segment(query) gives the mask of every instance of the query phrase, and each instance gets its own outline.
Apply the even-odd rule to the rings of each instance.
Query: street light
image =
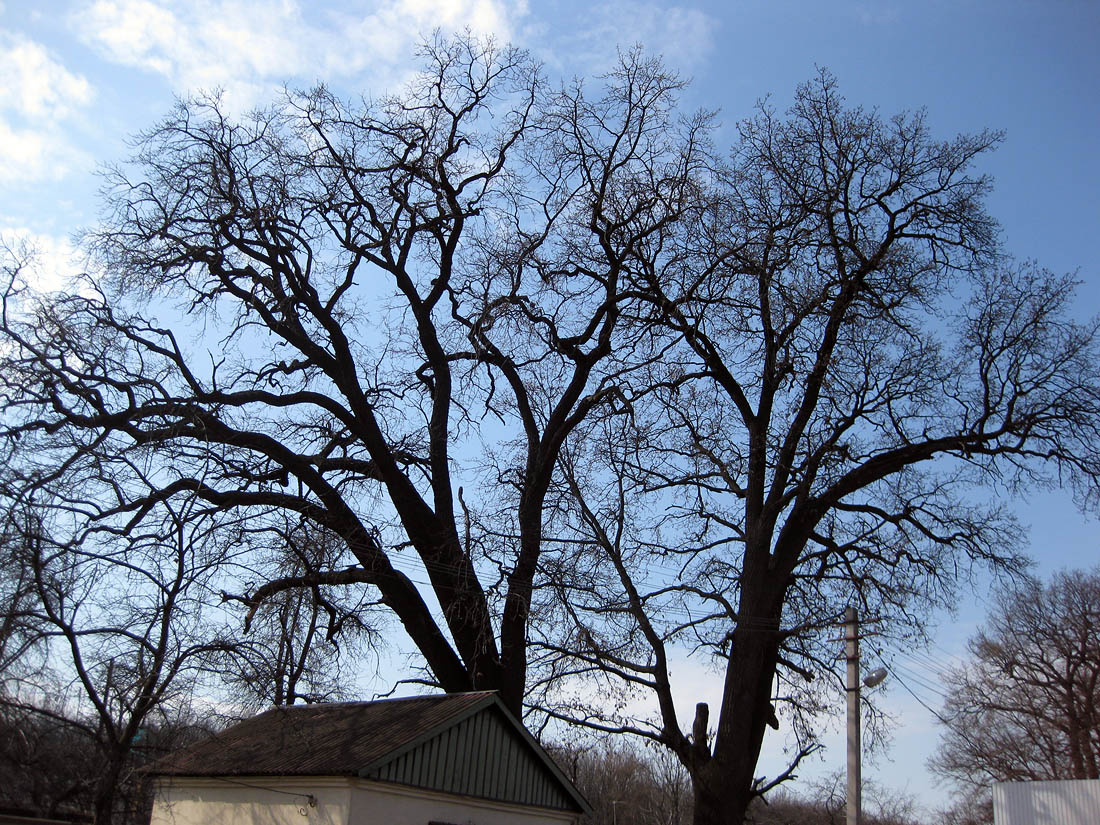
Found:
[[[848,607],[845,612],[845,653],[847,665],[846,691],[847,697],[847,825],[861,825],[862,816],[861,805],[861,744],[860,719],[859,638],[858,613],[854,607]],[[869,673],[862,681],[866,687],[871,688],[881,683],[889,675],[885,667],[879,667]]]
[[[886,667],[879,667],[872,671],[864,677],[863,682],[864,686],[868,688],[872,688],[884,681],[888,674]]]

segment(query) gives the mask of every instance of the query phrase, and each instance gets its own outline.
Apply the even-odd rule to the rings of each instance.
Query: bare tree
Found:
[[[632,51],[592,94],[580,82],[553,90],[525,54],[463,38],[427,44],[424,71],[402,96],[349,106],[320,88],[239,120],[226,117],[215,99],[189,102],[140,139],[136,163],[110,174],[105,225],[88,236],[95,271],[82,291],[24,309],[12,275],[3,314],[3,435],[30,445],[21,496],[58,488],[70,474],[95,474],[105,492],[93,520],[128,532],[163,504],[193,495],[222,529],[277,534],[289,516],[340,538],[343,552],[304,572],[276,577],[237,595],[251,607],[291,589],[357,585],[392,611],[427,664],[426,680],[449,691],[494,688],[516,713],[527,700],[549,716],[648,737],[672,749],[692,777],[696,823],[741,823],[751,800],[790,777],[813,744],[811,723],[836,676],[830,634],[850,601],[898,632],[919,632],[927,604],[945,600],[969,561],[1015,570],[1017,527],[1005,511],[970,500],[976,487],[1001,492],[1051,469],[1088,487],[1097,470],[1096,327],[1065,320],[1072,282],[1004,259],[982,202],[989,183],[970,168],[998,140],[993,133],[934,141],[920,114],[889,118],[844,106],[827,74],[801,88],[786,118],[765,107],[744,124],[729,163],[718,163],[708,143],[711,118],[677,113],[678,78]],[[689,731],[677,717],[668,660],[682,644],[714,657],[726,680],[714,731],[701,708]],[[800,747],[789,769],[774,778],[754,776],[765,729],[793,719]],[[606,698],[609,685],[644,694],[660,715],[640,721]],[[149,468],[115,483],[115,466]]]
[[[319,88],[237,121],[224,115],[216,99],[183,103],[166,121],[140,138],[136,163],[109,173],[106,223],[87,237],[97,273],[79,292],[27,308],[13,280],[7,291],[2,372],[6,437],[34,445],[29,489],[58,484],[65,474],[146,457],[157,465],[139,484],[111,489],[99,521],[134,524],[160,502],[191,495],[253,530],[279,530],[288,514],[340,538],[345,551],[334,564],[256,584],[242,599],[257,605],[288,589],[353,584],[391,610],[427,664],[426,680],[449,691],[494,688],[519,713],[527,679],[528,625],[548,529],[559,507],[547,498],[563,442],[592,411],[618,404],[620,375],[655,355],[653,336],[621,321],[628,269],[644,268],[694,193],[693,173],[704,161],[705,118],[681,119],[674,110],[679,81],[633,52],[593,99],[580,85],[552,90],[526,54],[467,38],[427,44],[423,72],[402,95],[350,106]]]
[[[582,818],[583,825],[685,825],[691,821],[691,793],[689,777],[669,750],[640,747],[638,740],[605,738],[600,741],[554,746],[551,750],[557,762],[566,772],[592,806],[592,813]]]
[[[792,776],[802,758],[816,747],[812,719],[825,703],[840,701],[837,631],[846,605],[856,604],[880,632],[919,637],[931,606],[944,603],[973,562],[1004,571],[1021,570],[1020,531],[998,496],[1056,479],[1095,496],[1100,398],[1096,321],[1078,325],[1069,318],[1074,281],[1005,258],[982,202],[990,183],[971,169],[976,158],[998,143],[995,132],[935,141],[921,112],[885,119],[874,111],[846,108],[831,76],[824,73],[799,89],[786,116],[764,104],[743,124],[727,168],[716,169],[705,204],[635,288],[652,303],[650,317],[678,335],[679,343],[628,400],[632,414],[591,424],[591,437],[565,455],[564,474],[577,505],[571,514],[578,554],[558,564],[558,627],[539,644],[555,665],[532,699],[558,718],[655,739],[675,751],[693,778],[696,823],[741,823],[751,800]],[[723,675],[723,695],[713,723],[703,704],[690,728],[678,718],[670,661],[685,644],[716,663]],[[791,723],[799,745],[787,770],[769,778],[755,774],[765,730]],[[623,690],[620,704],[590,700],[617,685]],[[657,716],[634,716],[640,693]]]
[[[228,687],[232,699],[246,707],[336,701],[354,697],[354,677],[368,651],[382,647],[381,635],[369,623],[374,605],[364,603],[362,590],[316,584],[308,588],[282,590],[261,601],[223,592],[222,601],[242,601],[248,606],[244,636],[231,633],[225,644],[224,655],[216,664],[222,683]],[[312,571],[332,566],[342,552],[342,545],[335,536],[294,522],[281,533],[267,565],[253,572],[263,579],[276,580],[306,576]]]
[[[938,752],[931,764],[935,771],[955,781],[967,792],[987,795],[993,781],[1100,779],[1100,569],[1057,572],[1046,584],[1031,576],[1000,590],[986,625],[969,643],[972,661],[943,675],[949,691],[942,716],[945,727]]]
[[[994,820],[992,795],[989,788],[966,793],[943,810],[938,812],[938,821],[944,825],[992,825]]]
[[[759,798],[752,804],[746,823],[757,825],[844,825],[847,821],[846,800],[843,774],[838,773],[813,784],[806,794],[794,794],[783,787],[766,799]],[[921,821],[917,814],[915,800],[906,794],[891,791],[875,783],[866,783],[864,790],[863,821],[871,825],[918,825]]]
[[[7,812],[26,812],[56,819],[63,815],[84,815],[91,810],[91,793],[100,764],[94,742],[85,732],[67,718],[63,707],[45,705],[49,712],[41,713],[0,701],[0,806]]]
[[[158,508],[168,517],[157,531],[149,519],[143,528],[121,537],[89,528],[63,509],[29,509],[24,505],[8,513],[9,530],[19,536],[17,549],[8,560],[29,575],[32,584],[27,598],[3,608],[3,620],[22,627],[32,648],[50,662],[50,667],[21,677],[0,696],[8,721],[32,733],[21,737],[28,760],[45,745],[45,754],[57,750],[50,742],[67,741],[74,754],[68,770],[55,766],[51,773],[69,783],[48,789],[52,808],[86,801],[97,825],[141,821],[146,800],[141,778],[136,774],[151,731],[168,731],[190,710],[192,681],[205,667],[206,657],[223,646],[204,625],[204,609],[219,562],[205,555],[204,524],[168,507]],[[21,768],[35,770],[32,762]]]
[[[22,564],[22,537],[9,521],[0,530],[0,603],[9,606],[0,613],[0,691],[7,693],[17,692],[21,681],[27,678],[41,666],[40,657],[34,656],[36,642],[40,639],[39,628],[29,619],[30,605],[34,598],[33,572]]]

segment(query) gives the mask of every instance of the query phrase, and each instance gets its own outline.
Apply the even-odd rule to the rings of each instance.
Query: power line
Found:
[[[895,661],[893,669],[900,674],[904,674],[908,678],[923,689],[938,696],[943,700],[947,700],[947,694],[936,685],[904,665],[896,662]]]
[[[899,675],[897,680],[900,685],[922,706],[938,720],[945,725],[950,726],[950,721],[943,716],[926,702],[914,691],[910,687]]]

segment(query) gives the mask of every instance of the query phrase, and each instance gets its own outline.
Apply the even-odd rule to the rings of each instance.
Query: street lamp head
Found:
[[[887,669],[883,667],[879,667],[872,671],[864,677],[863,682],[864,685],[869,688],[873,687],[879,684],[887,677],[888,673]]]

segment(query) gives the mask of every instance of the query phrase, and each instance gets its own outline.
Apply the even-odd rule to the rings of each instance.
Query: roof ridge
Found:
[[[485,690],[483,691],[468,691],[437,694],[424,694],[408,696],[393,696],[374,699],[351,700],[339,702],[319,702],[288,705],[271,705],[255,716],[274,711],[297,711],[309,709],[348,707],[388,702],[429,700],[440,701],[462,697],[495,695],[499,692],[495,690]]]

